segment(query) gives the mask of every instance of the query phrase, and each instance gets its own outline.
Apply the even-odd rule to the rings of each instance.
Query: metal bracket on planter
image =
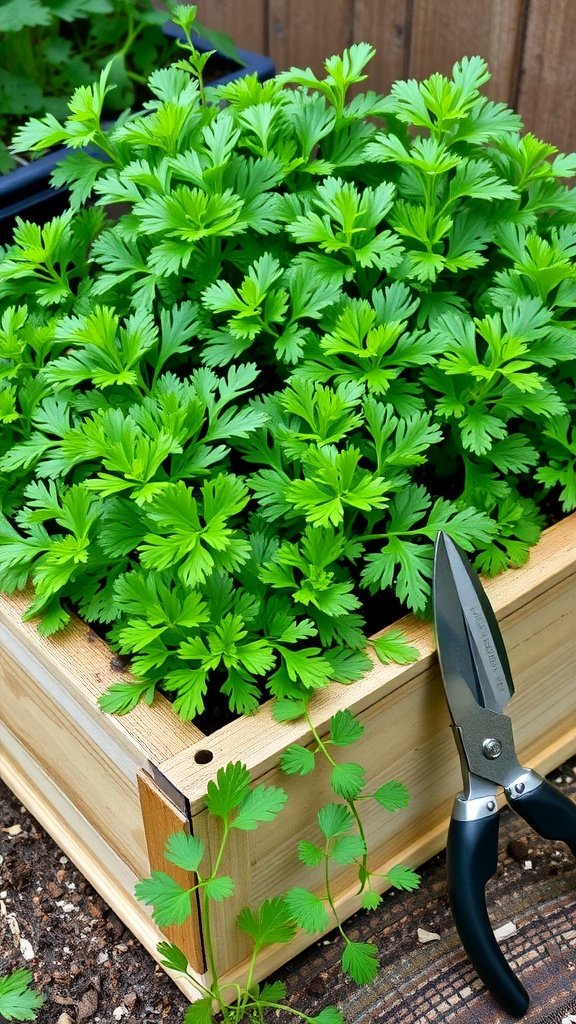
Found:
[[[191,835],[192,833],[192,823],[189,799],[162,773],[158,767],[149,761],[149,771],[157,787],[161,790],[163,794],[177,809],[183,815],[187,818],[190,825]]]

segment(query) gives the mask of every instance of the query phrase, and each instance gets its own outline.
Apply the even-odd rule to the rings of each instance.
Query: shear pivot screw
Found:
[[[502,745],[501,741],[495,738],[488,738],[484,740],[482,748],[484,756],[490,760],[498,758],[502,751]]]
[[[487,810],[491,812],[495,810],[496,806],[496,802],[491,800],[487,803],[486,808],[487,806]]]
[[[515,790],[518,794],[522,794],[524,792],[525,788],[525,784],[523,783],[517,783],[515,786]]]

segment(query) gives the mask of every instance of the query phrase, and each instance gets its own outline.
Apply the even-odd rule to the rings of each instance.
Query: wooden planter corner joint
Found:
[[[332,798],[328,771],[319,766],[311,777],[285,776],[279,770],[279,754],[291,743],[309,744],[313,738],[301,722],[276,724],[267,704],[254,717],[239,719],[206,738],[191,724],[179,721],[163,697],[120,718],[103,715],[96,699],[121,670],[107,646],[77,619],[57,638],[42,639],[33,624],[21,622],[25,598],[0,595],[0,774],[152,955],[163,936],[133,894],[135,882],[153,868],[167,870],[162,854],[166,837],[181,828],[192,829],[212,856],[219,838],[203,801],[207,783],[228,761],[245,761],[254,782],[281,785],[288,793],[288,804],[275,822],[262,826],[257,833],[234,831],[223,872],[231,874],[237,885],[233,897],[212,907],[218,969],[230,981],[244,980],[250,939],[236,929],[235,918],[241,908],[300,884],[322,893],[321,869],[305,867],[297,858],[297,839],[316,840],[316,811]],[[411,792],[410,806],[391,815],[369,800],[365,817],[371,869],[385,872],[396,863],[417,866],[443,847],[452,801],[461,784],[458,756],[451,734],[430,627],[408,615],[400,624],[422,655],[417,663],[405,666],[377,664],[360,682],[319,691],[311,706],[313,722],[322,735],[336,710],[349,707],[366,727],[353,756],[367,768],[368,792],[392,778],[403,782]],[[516,686],[511,710],[520,760],[541,771],[548,771],[576,751],[576,513],[547,530],[525,566],[489,581],[486,587],[502,627]],[[184,949],[195,972],[205,974],[200,910],[186,925],[165,932]],[[342,918],[357,910],[360,900],[354,868],[341,867],[333,886]],[[300,933],[292,944],[268,948],[257,966],[260,980],[316,938]],[[192,998],[193,986],[180,978],[179,985]]]

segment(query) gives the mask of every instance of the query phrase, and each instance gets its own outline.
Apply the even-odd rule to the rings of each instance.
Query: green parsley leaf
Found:
[[[362,735],[364,731],[364,726],[354,717],[348,709],[339,711],[330,720],[330,741],[337,746],[349,746],[358,740]]]
[[[252,830],[258,827],[259,823],[273,821],[285,805],[288,795],[280,788],[261,784],[253,788],[241,801],[237,815],[230,827],[245,830]]]
[[[187,871],[193,872],[197,871],[205,851],[205,847],[201,840],[194,836],[181,832],[170,835],[166,844],[165,855],[166,859]]]
[[[229,876],[217,876],[206,881],[204,886],[207,896],[216,902],[220,902],[233,895],[235,887],[234,881]]]
[[[188,961],[184,953],[174,944],[167,941],[163,941],[158,944],[157,951],[161,959],[161,964],[166,967],[174,971],[181,973],[186,973],[188,966]]]
[[[229,764],[218,770],[216,782],[210,780],[207,785],[206,805],[210,813],[226,820],[235,808],[240,806],[247,797],[250,791],[250,775],[246,766],[239,762]]]
[[[237,918],[238,927],[251,936],[257,949],[276,943],[289,942],[295,935],[296,927],[284,902],[283,897],[276,897],[264,901],[255,912],[248,907],[244,907],[240,912]]]
[[[372,796],[382,807],[389,811],[394,811],[406,807],[409,802],[409,793],[404,785],[394,780],[392,780],[380,786]]]
[[[361,943],[348,940],[342,958],[342,969],[358,984],[367,984],[374,980],[378,971],[378,962],[377,957],[378,947],[371,943]]]
[[[353,825],[353,817],[349,809],[342,804],[331,803],[321,807],[318,813],[318,822],[321,830],[327,840],[341,836],[349,832]]]
[[[211,997],[202,997],[187,1007],[183,1020],[183,1024],[212,1024],[214,1016]]]
[[[287,774],[291,774],[306,775],[315,768],[315,756],[313,752],[307,748],[297,744],[292,744],[281,755],[280,760],[280,764],[283,771]]]
[[[26,969],[20,968],[10,974],[0,978],[0,1015],[9,1021],[15,1020],[20,1021],[35,1020],[37,1010],[41,1009],[46,997],[30,988],[33,980],[32,973]]]
[[[154,920],[160,928],[174,924],[184,924],[191,912],[191,896],[192,890],[182,888],[171,876],[164,872],[152,871],[151,876],[138,882],[135,887],[135,894],[140,901],[155,908],[152,915]]]
[[[336,1007],[328,1006],[323,1009],[320,1013],[310,1019],[317,1024],[344,1024],[344,1018],[340,1011]]]
[[[330,778],[330,784],[335,793],[345,799],[353,800],[358,797],[363,788],[364,784],[365,769],[360,765],[353,763],[337,764],[332,770]]]
[[[362,908],[368,910],[375,910],[382,902],[382,897],[377,893],[372,890],[369,890],[364,893],[362,900]]]
[[[413,869],[398,865],[389,870],[386,876],[391,885],[400,890],[412,891],[418,888],[420,884],[420,877]]]
[[[323,900],[312,893],[300,887],[293,887],[285,894],[285,902],[288,909],[293,918],[300,927],[309,934],[326,930],[329,918],[328,911]]]
[[[419,658],[419,652],[413,645],[409,644],[403,632],[398,629],[387,630],[383,635],[375,638],[371,638],[370,643],[374,650],[379,660],[384,664],[388,664],[392,662],[399,664],[408,664],[413,662]]]

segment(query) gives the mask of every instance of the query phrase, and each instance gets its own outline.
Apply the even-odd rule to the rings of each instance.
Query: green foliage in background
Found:
[[[108,62],[112,61],[108,81],[116,87],[106,97],[106,112],[109,118],[135,102],[137,85],[144,85],[150,72],[169,61],[175,45],[161,33],[161,27],[169,16],[167,10],[158,10],[152,0],[0,0],[0,174],[16,166],[8,147],[13,132],[31,115],[50,115],[60,118],[66,117],[68,98],[75,88],[91,85]],[[228,38],[196,27],[220,49],[233,55]]]

